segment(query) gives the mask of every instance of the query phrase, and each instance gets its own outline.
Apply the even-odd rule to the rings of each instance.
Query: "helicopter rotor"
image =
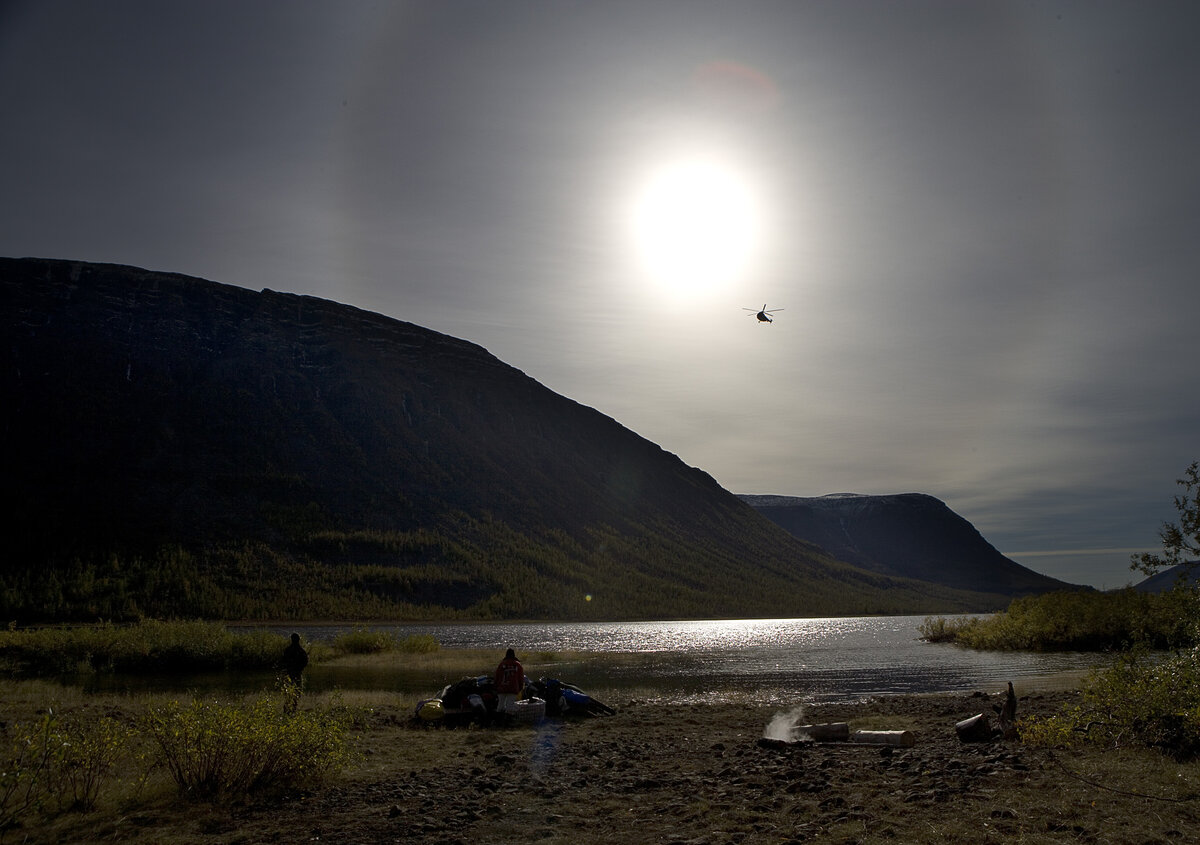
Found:
[[[786,309],[783,308],[767,309],[765,302],[761,309],[756,309],[743,307],[743,310],[749,312],[746,316],[755,316],[761,322],[774,322],[769,315]]]

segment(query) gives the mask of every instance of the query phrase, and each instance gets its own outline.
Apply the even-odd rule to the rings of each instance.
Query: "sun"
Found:
[[[651,280],[671,293],[709,293],[734,283],[750,269],[762,238],[759,205],[751,180],[731,165],[712,158],[698,157],[678,160],[652,170],[635,196],[631,217],[631,231],[639,267]]]

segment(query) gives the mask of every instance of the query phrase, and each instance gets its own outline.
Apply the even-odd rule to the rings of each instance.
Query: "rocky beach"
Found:
[[[63,817],[50,831],[20,831],[28,842],[247,843],[591,843],[983,842],[1194,842],[1200,819],[1197,768],[1146,750],[1048,750],[1010,741],[963,744],[953,728],[957,722],[1001,703],[998,691],[887,697],[846,704],[781,709],[726,703],[669,706],[642,700],[615,701],[617,715],[578,721],[549,719],[537,726],[445,729],[415,722],[408,704],[373,705],[354,730],[360,762],[333,781],[311,791],[208,804],[175,797],[141,805],[130,815]],[[769,724],[848,721],[853,729],[912,731],[913,746],[761,742]],[[1056,713],[1075,693],[1051,690],[1019,694],[1018,715]]]

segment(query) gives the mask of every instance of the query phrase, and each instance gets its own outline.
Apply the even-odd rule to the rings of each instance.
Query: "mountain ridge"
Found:
[[[870,495],[839,493],[816,497],[742,494],[738,497],[793,535],[822,548],[833,557],[880,574],[914,578],[955,588],[970,583],[976,588],[1017,596],[1060,589],[1083,589],[1035,572],[1003,556],[969,522],[931,494],[909,493]]]
[[[0,259],[0,333],[5,341],[0,400],[13,411],[4,418],[5,452],[4,529],[24,562],[4,571],[3,611],[16,616],[155,615],[531,618],[659,618],[935,612],[994,608],[1003,597],[867,572],[838,561],[773,525],[711,478],[598,411],[559,395],[470,342],[332,301],[123,266],[48,259]]]

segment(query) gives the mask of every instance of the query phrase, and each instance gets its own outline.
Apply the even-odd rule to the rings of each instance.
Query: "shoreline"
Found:
[[[353,768],[321,787],[207,804],[179,799],[170,789],[147,795],[133,810],[106,803],[92,814],[63,814],[44,827],[22,830],[31,845],[65,841],[229,845],[240,843],[322,841],[376,845],[395,843],[541,842],[556,845],[617,842],[763,845],[796,842],[972,842],[995,838],[1042,842],[1170,842],[1200,824],[1200,801],[1187,799],[1195,768],[1174,764],[1153,751],[1040,750],[1012,740],[963,745],[954,732],[955,723],[998,704],[1001,696],[979,692],[887,695],[850,704],[806,705],[791,709],[714,702],[664,708],[630,699],[613,700],[617,715],[579,720],[548,720],[537,726],[445,729],[415,722],[400,700],[377,695],[346,703],[367,708],[352,737],[360,757]],[[769,749],[758,742],[781,714],[794,722],[848,721],[853,729],[912,731],[913,747],[793,744]],[[1072,691],[1018,690],[1018,716],[1050,715],[1072,700]],[[1064,774],[1065,766],[1093,783]]]

